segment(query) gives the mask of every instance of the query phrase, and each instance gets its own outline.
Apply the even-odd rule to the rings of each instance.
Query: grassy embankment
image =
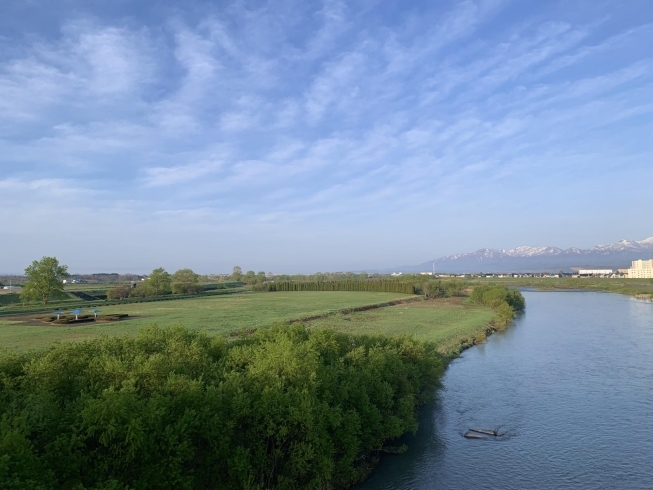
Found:
[[[493,329],[491,322],[495,315],[492,308],[471,304],[468,298],[456,297],[454,298],[439,298],[385,308],[347,314],[337,314],[310,321],[306,323],[310,329],[321,328],[329,328],[347,334],[388,335],[408,335],[418,340],[437,343],[437,351],[446,356],[458,354],[462,348],[485,339],[488,331]]]
[[[101,307],[102,314],[130,314],[130,319],[125,321],[71,326],[53,326],[32,320],[36,315],[0,319],[0,345],[16,352],[46,347],[56,341],[80,341],[97,337],[104,334],[111,336],[132,335],[145,326],[155,323],[162,327],[181,325],[193,330],[205,330],[209,335],[224,334],[298,319],[311,318],[306,324],[311,329],[326,327],[345,333],[396,335],[410,335],[418,340],[436,342],[440,353],[455,354],[464,346],[484,339],[494,314],[490,308],[471,304],[467,298],[440,298],[363,311],[343,313],[343,310],[398,300],[419,299],[415,296],[393,293],[363,292],[279,292],[275,293],[255,293],[151,303],[141,303]]]
[[[592,278],[475,278],[467,281],[472,285],[477,284],[495,284],[510,287],[525,287],[551,291],[560,290],[579,290],[602,291],[636,296],[647,295],[653,297],[653,280],[649,279]]]

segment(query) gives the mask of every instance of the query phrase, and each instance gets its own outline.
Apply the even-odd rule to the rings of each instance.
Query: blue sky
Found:
[[[65,0],[54,1],[4,1],[0,18],[0,272],[20,272],[32,259],[54,254],[73,271],[145,272],[161,265],[170,270],[188,266],[203,273],[229,271],[232,266],[276,272],[306,272],[386,268],[484,247],[508,248],[519,245],[588,246],[653,236],[653,4],[649,1],[387,1],[161,2]]]

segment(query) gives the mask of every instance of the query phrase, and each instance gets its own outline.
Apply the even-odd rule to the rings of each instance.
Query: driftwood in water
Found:
[[[471,432],[483,434],[493,436],[501,436],[505,434],[505,431],[503,434],[499,434],[499,429],[503,426],[498,426],[497,428],[493,430],[479,429],[470,428],[469,431]]]
[[[479,433],[469,430],[464,435],[465,438],[478,439],[485,439],[485,436]]]

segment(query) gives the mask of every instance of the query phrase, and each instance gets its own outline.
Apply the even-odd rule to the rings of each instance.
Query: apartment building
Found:
[[[648,260],[639,260],[633,261],[630,269],[628,269],[628,278],[646,278],[653,279],[653,259]]]

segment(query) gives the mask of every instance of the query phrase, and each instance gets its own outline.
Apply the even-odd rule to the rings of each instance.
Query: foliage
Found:
[[[154,291],[156,296],[167,294],[171,293],[171,275],[162,268],[154,269],[146,281],[144,281],[145,285],[150,288]]]
[[[480,285],[473,288],[470,299],[474,303],[492,307],[497,315],[495,322],[500,326],[503,326],[513,319],[517,312],[525,310],[525,300],[520,292],[514,289],[509,289],[503,286],[491,285]]]
[[[61,297],[65,297],[63,279],[69,276],[67,266],[59,264],[58,260],[54,257],[44,257],[39,261],[33,261],[32,264],[25,269],[25,273],[27,280],[21,294],[21,299],[26,302],[37,301],[47,304],[52,299]]]
[[[119,300],[124,299],[130,297],[133,289],[130,283],[129,284],[121,285],[107,290],[107,298],[110,300]]]
[[[230,277],[232,281],[237,281],[237,282],[241,281],[243,277],[242,270],[240,266],[235,266],[232,273]]]
[[[382,449],[386,441],[416,429],[415,407],[433,391],[444,368],[432,345],[405,338],[350,336],[327,330],[308,331],[301,325],[260,330],[248,339],[229,344],[221,337],[212,338],[180,328],[162,329],[151,327],[135,338],[103,338],[76,344],[59,344],[45,351],[0,356],[0,480],[14,488],[87,488],[194,489],[328,488],[348,484],[357,478],[356,464],[360,456]]]
[[[6,294],[0,294],[0,307],[15,304],[20,302],[20,298],[19,294],[13,293],[10,293]]]
[[[199,275],[195,273],[190,269],[182,269],[175,272],[171,277],[171,289],[173,294],[196,294],[202,291],[202,287],[199,283]]]
[[[390,292],[408,294],[415,294],[415,289],[413,284],[405,282],[401,282],[393,280],[371,280],[361,281],[353,280],[331,281],[316,281],[310,282],[288,281],[272,282],[266,283],[266,287],[267,291],[363,291]]]

